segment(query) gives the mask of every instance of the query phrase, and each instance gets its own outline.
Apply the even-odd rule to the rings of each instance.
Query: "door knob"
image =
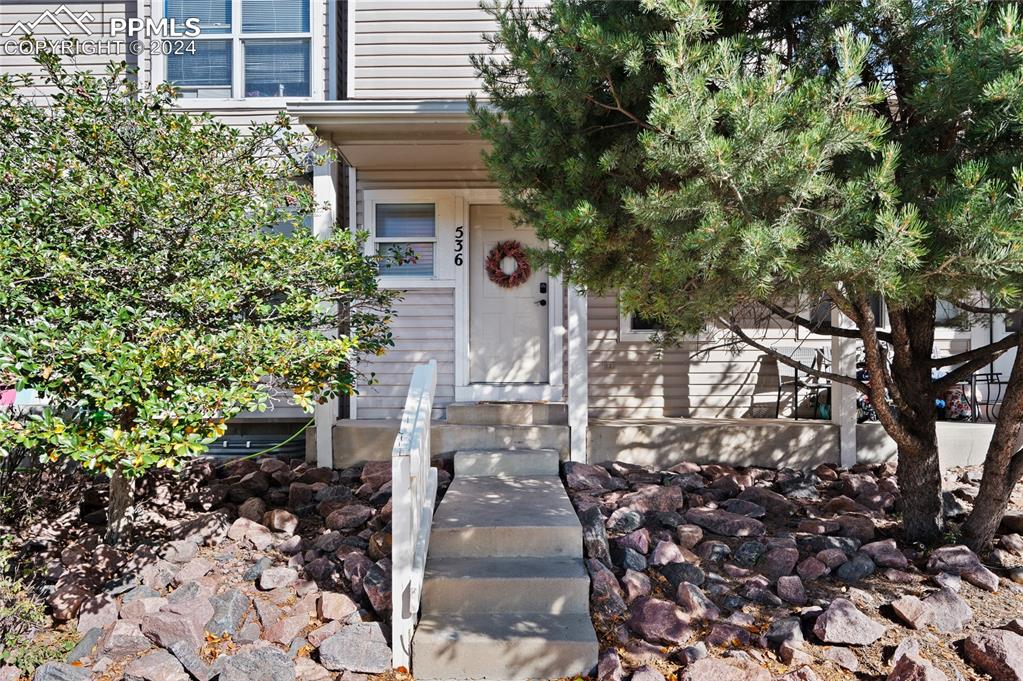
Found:
[[[547,301],[546,299],[542,299],[537,301],[536,300],[536,304],[542,307],[547,305]]]
[[[539,291],[542,295],[547,293],[547,283],[542,281],[539,285]]]

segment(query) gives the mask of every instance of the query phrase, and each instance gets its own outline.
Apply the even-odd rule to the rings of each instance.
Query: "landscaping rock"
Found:
[[[133,623],[118,619],[109,629],[99,644],[99,650],[103,654],[114,658],[132,656],[147,650],[152,647],[150,640],[143,634],[138,624]]]
[[[712,658],[699,659],[684,670],[681,681],[771,681],[772,676],[767,670],[751,661],[738,659],[728,660]]]
[[[262,590],[270,590],[291,585],[297,581],[299,575],[295,569],[287,567],[275,567],[266,569],[262,572],[259,578],[259,585]]]
[[[263,515],[262,524],[272,530],[284,533],[288,535],[293,535],[298,528],[299,518],[292,513],[284,509],[274,509]]]
[[[758,563],[757,568],[761,573],[773,582],[783,576],[790,575],[795,567],[799,559],[799,553],[796,548],[782,547],[769,550]]]
[[[80,608],[77,629],[83,633],[95,628],[103,629],[118,619],[119,608],[116,599],[106,594],[99,594],[85,601]]]
[[[566,462],[563,466],[566,486],[572,490],[603,489],[610,489],[612,485],[612,477],[607,470],[599,466],[576,462]]]
[[[683,562],[679,563],[671,563],[660,568],[661,575],[665,577],[671,585],[673,589],[677,589],[680,584],[685,583],[689,583],[700,587],[704,582],[706,578],[704,571],[699,567],[691,563]]]
[[[308,613],[301,612],[280,620],[264,630],[262,636],[263,639],[286,646],[290,645],[303,629],[309,624],[310,618]]]
[[[813,631],[818,638],[827,643],[835,643],[851,645],[870,645],[884,634],[884,627],[860,612],[850,600],[840,598],[833,601],[825,612],[818,617],[814,625]]]
[[[651,592],[651,583],[650,579],[646,574],[632,570],[627,570],[621,581],[625,591],[625,599],[628,604],[640,597],[649,595]]]
[[[927,660],[915,653],[908,653],[900,656],[896,661],[892,670],[887,677],[887,681],[948,681],[948,677]]]
[[[124,681],[189,681],[190,677],[180,662],[170,653],[164,650],[154,650],[135,660],[125,668]]]
[[[954,590],[947,588],[943,588],[924,599],[924,603],[932,610],[932,623],[940,632],[951,633],[961,629],[973,619],[973,612],[969,605]]]
[[[322,643],[319,650],[321,664],[329,670],[345,670],[368,673],[380,673],[390,669],[391,652],[379,623],[356,623],[345,627]]]
[[[206,623],[214,616],[214,608],[206,598],[199,598],[178,603],[169,603],[158,612],[144,617],[141,626],[142,633],[160,647],[167,648],[175,641],[184,640],[198,648],[203,642]]]
[[[328,529],[335,530],[347,530],[359,527],[367,522],[374,515],[374,509],[368,506],[353,504],[332,512],[326,519],[325,525]]]
[[[990,675],[994,681],[1023,681],[1023,637],[1009,630],[979,630],[967,637],[964,644],[964,652],[970,663],[983,672]]]
[[[908,561],[905,556],[898,548],[896,542],[892,539],[885,540],[864,544],[860,549],[869,556],[875,564],[881,567],[904,569],[908,566]]]
[[[763,536],[766,532],[766,527],[759,520],[717,509],[701,508],[688,510],[686,517],[689,523],[697,525],[706,530],[718,535],[735,537],[756,536]]]
[[[693,619],[708,620],[717,620],[720,616],[720,612],[716,605],[712,602],[700,588],[690,583],[680,583],[676,595],[676,602],[680,605],[687,616]]]
[[[932,616],[931,608],[917,597],[910,595],[905,595],[891,602],[891,606],[897,616],[901,620],[908,626],[914,629],[919,629],[931,622]]]
[[[803,642],[804,638],[802,632],[800,619],[797,617],[785,617],[787,618],[777,619],[772,622],[765,636],[768,643],[779,648],[782,644],[797,645]]]
[[[358,606],[350,597],[344,594],[332,592],[324,592],[319,595],[318,606],[318,617],[322,620],[326,621],[333,620],[345,620],[353,614],[358,612]]]
[[[634,671],[631,677],[631,681],[664,681],[665,677],[662,674],[652,667],[648,665],[644,665]]]
[[[103,630],[99,628],[93,628],[88,630],[71,651],[68,655],[66,661],[70,663],[75,662],[87,657],[91,657],[96,649],[103,635]],[[20,677],[20,673],[14,677],[15,681]]]
[[[645,639],[653,643],[668,645],[676,645],[684,643],[693,633],[684,612],[672,603],[654,598],[645,597],[635,600],[630,607],[629,627]]]
[[[169,646],[169,650],[186,671],[198,681],[209,681],[214,675],[214,671],[199,655],[196,649],[189,643],[180,639]]]
[[[249,598],[236,589],[232,589],[209,599],[214,611],[213,615],[205,626],[206,631],[216,636],[222,636],[226,634],[235,637],[251,604]]]
[[[676,527],[676,535],[681,546],[687,549],[692,549],[703,540],[703,531],[699,526],[690,524],[681,524]]]
[[[220,671],[217,681],[295,681],[296,675],[294,665],[285,653],[272,646],[265,645],[261,647],[253,647],[227,658],[220,665]]]
[[[618,533],[627,533],[635,530],[641,527],[643,523],[643,514],[629,508],[619,508],[612,513],[606,522],[607,530]],[[590,510],[596,510],[603,524],[603,518],[597,506]]]
[[[855,654],[850,649],[842,647],[830,646],[832,647],[825,647],[821,652],[823,657],[837,666],[850,672],[854,673],[859,670],[859,662]]]
[[[609,568],[613,565],[610,554],[604,519],[598,506],[594,506],[578,513],[582,527],[583,535],[583,546],[585,556],[599,561]]]
[[[619,656],[617,652],[611,649],[608,649],[601,652],[598,662],[596,677],[597,681],[623,681],[625,676],[625,672]]]
[[[179,540],[169,542],[165,548],[163,558],[168,561],[174,563],[187,563],[196,557],[198,553],[198,544],[190,540]]]
[[[932,552],[927,563],[927,570],[932,573],[944,572],[949,574],[958,575],[968,572],[973,572],[983,567],[977,555],[967,547],[961,545],[939,547]]]
[[[91,674],[87,668],[56,662],[48,662],[37,668],[33,677],[34,681],[89,681]]]
[[[798,576],[782,576],[777,581],[776,589],[779,597],[783,600],[794,605],[800,606],[806,604],[807,600],[805,589],[802,582]]]
[[[876,567],[874,563],[866,553],[856,553],[847,561],[838,566],[834,571],[836,577],[842,581],[849,583],[853,583],[858,582],[874,573]]]

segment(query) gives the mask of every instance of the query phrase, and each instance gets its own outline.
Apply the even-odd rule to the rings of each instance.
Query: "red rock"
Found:
[[[333,620],[324,625],[317,628],[310,632],[306,637],[310,644],[317,648],[325,639],[329,638],[339,631],[345,625],[342,621]]]
[[[92,595],[89,590],[75,583],[60,585],[48,600],[54,620],[59,621],[68,621],[77,616],[83,605]]]
[[[819,678],[813,670],[808,666],[803,666],[799,668],[777,677],[776,677],[774,681],[819,681]]]
[[[994,681],[1023,681],[1023,637],[1008,630],[979,630],[967,637],[964,646],[965,655],[972,665],[991,676]]]
[[[334,477],[334,470],[329,467],[315,467],[307,470],[298,477],[299,482],[310,484],[321,483],[329,483],[333,481]],[[391,462],[387,462],[389,467]]]
[[[914,629],[919,629],[931,622],[932,616],[932,612],[929,606],[915,596],[909,595],[905,595],[893,601],[890,604],[896,614],[905,624]]]
[[[802,582],[798,576],[783,576],[778,579],[776,587],[778,596],[784,600],[794,605],[801,606],[806,604],[807,600],[806,593]]]
[[[107,594],[103,593],[86,600],[81,606],[77,628],[78,632],[85,633],[94,628],[103,629],[118,619],[119,608],[116,599]]]
[[[391,480],[392,472],[392,465],[389,459],[385,461],[370,461],[365,464],[360,478],[362,482],[368,484],[375,491]]]
[[[197,648],[202,645],[206,623],[213,617],[215,610],[207,598],[201,596],[193,599],[176,603],[169,603],[158,612],[144,617],[141,626],[142,633],[159,646],[166,648],[176,641],[183,640]]]
[[[718,535],[738,537],[755,536],[763,536],[766,532],[765,526],[758,520],[716,509],[702,508],[689,509],[686,517],[689,522]]]
[[[152,614],[158,612],[161,608],[167,604],[167,599],[162,597],[141,597],[130,601],[121,605],[119,614],[121,619],[137,623],[140,623],[146,615]]]
[[[649,552],[650,536],[649,531],[645,528],[640,528],[613,540],[616,545],[623,548],[629,548],[645,555]]]
[[[749,631],[743,628],[727,623],[723,623],[719,622],[712,625],[710,630],[706,635],[704,640],[708,645],[725,648],[740,648],[748,646],[751,640],[751,635]]]
[[[563,467],[567,487],[572,490],[601,489],[609,489],[611,485],[611,475],[604,467],[578,462],[566,462]]]
[[[123,678],[127,681],[187,681],[191,678],[182,665],[171,653],[163,650],[155,650],[133,661],[125,669]]]
[[[990,592],[997,592],[999,587],[999,577],[982,565],[978,569],[971,571],[962,573],[962,578],[977,587]]]
[[[856,608],[852,602],[846,599],[839,598],[834,600],[825,612],[819,616],[814,625],[814,633],[821,640],[827,643],[837,643],[851,645],[869,645],[882,636],[885,630],[883,626],[869,618]]]
[[[894,539],[885,539],[887,540],[878,541],[865,544],[860,549],[869,555],[876,565],[881,567],[901,569],[908,567],[908,561],[904,554],[899,550]]]
[[[282,567],[267,568],[262,572],[259,578],[259,584],[261,589],[266,590],[276,589],[280,587],[285,587],[294,583],[298,578],[298,574],[296,570],[292,568]]]
[[[829,569],[833,570],[848,561],[848,556],[840,549],[824,549],[816,554],[816,558],[826,565]]]
[[[625,599],[627,603],[631,603],[638,598],[644,596],[648,596],[651,592],[651,583],[650,579],[646,574],[632,570],[627,570],[621,581],[625,591]]]
[[[975,571],[983,567],[977,555],[967,547],[961,545],[939,547],[932,552],[927,563],[928,572],[934,573],[943,572],[955,575],[961,575],[965,573]]]
[[[751,661],[740,659],[731,659],[705,658],[696,661],[685,669],[681,677],[682,681],[772,681],[772,675],[767,670]]]
[[[683,548],[692,549],[703,540],[703,531],[698,525],[685,524],[677,526],[676,531],[679,543]]]
[[[637,491],[623,496],[620,505],[642,513],[661,511],[676,511],[684,506],[684,498],[681,488],[674,486],[662,486],[654,484],[641,486]]]
[[[214,568],[214,563],[203,558],[195,558],[183,566],[175,575],[174,582],[179,585],[199,579],[209,573]]]
[[[809,557],[797,564],[796,569],[797,574],[805,581],[812,581],[826,575],[830,570],[826,565],[815,557]]]
[[[894,666],[886,681],[949,681],[947,676],[922,657],[915,653],[902,654],[894,663]]]
[[[293,513],[283,509],[275,509],[263,515],[262,524],[274,531],[282,532],[289,535],[293,535],[297,529],[299,520]]]
[[[238,510],[238,516],[247,520],[258,523],[266,512],[266,504],[264,500],[258,496],[249,498],[239,505]]]
[[[788,547],[780,547],[769,550],[760,560],[757,565],[757,569],[772,581],[776,581],[779,577],[790,575],[798,561],[799,557],[799,553],[797,549]]]
[[[756,504],[766,509],[770,514],[779,515],[790,515],[795,511],[796,505],[784,496],[767,488],[755,486],[750,486],[739,493],[737,498],[744,501],[748,501]]]
[[[344,594],[333,592],[324,592],[319,595],[318,608],[318,615],[321,620],[344,620],[354,613],[358,612],[358,607],[351,598]]]
[[[309,615],[305,613],[299,613],[280,620],[263,631],[262,639],[288,646],[309,623]]]
[[[875,529],[873,521],[868,517],[864,515],[850,514],[844,514],[837,517],[836,520],[840,525],[839,536],[852,538],[864,543],[873,541],[875,534]]]
[[[797,532],[803,532],[811,534],[824,535],[835,534],[842,528],[835,520],[830,520],[811,518],[800,520],[797,526]]]
[[[693,633],[685,613],[673,603],[649,597],[644,597],[634,601],[630,608],[631,614],[628,626],[649,642],[671,645],[683,644]]]
[[[840,667],[854,673],[859,670],[859,663],[855,654],[849,648],[837,647],[832,646],[823,648],[822,653],[823,657]]]
[[[672,563],[686,562],[687,558],[682,549],[672,541],[665,540],[657,543],[649,562],[650,565],[659,566],[665,565]]]
[[[356,528],[367,522],[373,515],[374,509],[368,506],[353,504],[332,512],[326,519],[325,524],[328,529],[335,530],[348,530]]]

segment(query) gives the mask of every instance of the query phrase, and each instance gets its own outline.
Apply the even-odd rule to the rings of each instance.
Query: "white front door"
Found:
[[[496,244],[513,239],[528,247],[539,247],[541,243],[532,228],[516,227],[505,208],[499,205],[473,205],[470,209],[469,327],[470,382],[477,384],[546,384],[549,380],[549,282],[546,270],[534,269],[525,282],[513,288],[504,288],[491,281],[485,268],[485,260]],[[513,260],[507,257],[502,266],[503,271],[510,274],[515,269]]]

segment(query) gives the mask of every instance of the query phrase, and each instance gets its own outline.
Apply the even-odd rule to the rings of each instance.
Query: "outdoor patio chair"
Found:
[[[791,386],[793,402],[793,418],[798,421],[799,417],[800,394],[807,390],[812,391],[814,416],[818,415],[821,393],[831,387],[830,382],[807,375],[803,375],[795,368],[778,360],[777,364],[779,381],[777,391],[775,418],[779,418],[783,391]],[[827,368],[828,363],[827,358],[823,350],[817,348],[799,347],[776,347],[774,350],[799,362],[817,369]]]

